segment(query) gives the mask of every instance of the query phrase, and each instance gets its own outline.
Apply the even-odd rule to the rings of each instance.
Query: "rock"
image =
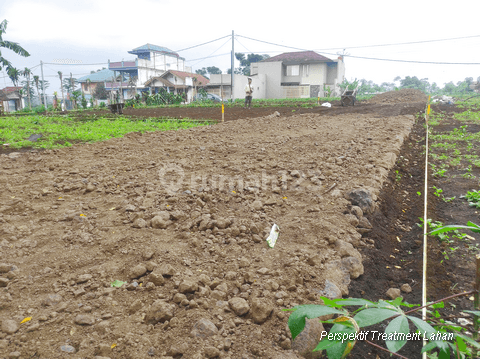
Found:
[[[164,285],[165,281],[164,277],[159,273],[155,272],[151,272],[148,278],[148,280],[157,286],[159,286]]]
[[[242,298],[238,297],[233,297],[228,301],[229,305],[234,312],[239,316],[241,316],[247,313],[250,309],[250,308],[246,300]]]
[[[265,322],[271,314],[273,310],[273,306],[269,300],[265,298],[255,298],[252,302],[251,312],[254,322],[258,324],[261,324]]]
[[[225,300],[227,296],[225,292],[221,291],[216,289],[211,292],[211,298],[217,300]]]
[[[352,214],[356,216],[359,221],[363,216],[363,212],[361,208],[357,206],[352,206],[351,211]]]
[[[61,351],[64,352],[71,353],[75,353],[76,351],[76,350],[73,346],[69,345],[62,345],[60,348]]]
[[[320,295],[328,298],[333,300],[334,299],[338,299],[342,298],[342,293],[340,289],[332,282],[326,278],[325,283],[325,288],[321,292],[320,290]]]
[[[325,279],[329,280],[337,286],[341,291],[342,295],[348,295],[348,287],[351,281],[350,274],[346,268],[342,264],[341,260],[334,260],[326,264],[324,272],[325,272]]]
[[[174,310],[175,306],[167,303],[161,300],[156,300],[149,308],[147,311],[144,319],[147,324],[155,324],[159,322],[164,322],[173,318],[174,314]]]
[[[359,219],[359,222],[358,227],[363,228],[370,229],[374,227],[370,223],[367,218],[363,217]]]
[[[372,213],[375,211],[376,207],[375,201],[374,201],[372,193],[368,190],[364,188],[355,189],[348,192],[345,196],[346,199],[350,201],[354,206],[358,206],[364,213]]]
[[[402,285],[400,289],[402,289],[400,290],[406,293],[408,293],[412,292],[412,289],[410,285],[406,283]]]
[[[295,178],[299,178],[301,177],[301,173],[297,170],[294,170],[290,172],[290,175]]]
[[[0,273],[7,273],[12,270],[12,265],[9,265],[5,263],[0,263]]]
[[[257,273],[261,274],[262,275],[266,275],[270,273],[270,270],[268,268],[264,267],[262,268],[258,270],[257,269]]]
[[[90,326],[94,324],[95,324],[95,319],[92,315],[84,314],[80,314],[76,316],[74,320],[75,324],[80,325]]]
[[[218,329],[210,320],[203,318],[196,322],[191,332],[191,334],[194,338],[198,337],[204,339],[208,337],[213,336],[218,334]]]
[[[54,306],[61,302],[63,299],[61,295],[57,294],[51,294],[42,300],[42,305],[45,306]]]
[[[174,275],[175,274],[175,270],[172,265],[168,264],[162,264],[158,270],[159,274],[160,273],[164,276],[169,276],[169,277]]]
[[[19,326],[16,321],[8,319],[4,319],[2,322],[1,328],[2,332],[6,333],[7,334],[12,334],[18,331],[19,327]]]
[[[112,353],[112,349],[111,346],[105,343],[100,343],[102,344],[99,344],[96,350],[96,354],[97,354],[104,357],[109,355]]]
[[[137,209],[136,208],[134,205],[130,204],[125,207],[125,211],[129,212],[133,212]]]
[[[219,356],[220,354],[219,348],[218,350],[217,348],[210,346],[208,346],[204,348],[204,353],[207,358],[215,358]]]
[[[13,352],[12,351],[9,355],[9,358],[12,359],[20,358],[21,356],[21,352],[17,351]]]
[[[286,350],[291,349],[291,340],[288,338],[284,339],[284,340],[280,342],[280,346],[281,348]]]
[[[255,200],[252,204],[252,208],[257,211],[259,211],[263,208],[263,204],[262,201],[258,200]]]
[[[179,344],[173,344],[167,352],[167,355],[169,355],[173,357],[183,356],[183,354],[187,352],[189,348],[189,345],[186,343],[183,343]]]
[[[133,224],[134,229],[135,228],[143,228],[147,227],[147,223],[144,219],[140,218],[136,218]]]
[[[138,278],[142,276],[147,272],[147,268],[146,267],[144,264],[139,264],[135,266],[130,270],[129,278],[132,279]]]
[[[335,250],[337,251],[341,258],[348,257],[353,256],[351,257],[356,257],[360,262],[362,261],[362,257],[359,251],[354,248],[352,244],[341,240],[337,240],[335,244]]]
[[[322,264],[323,262],[323,257],[320,255],[315,255],[311,257],[310,256],[307,260],[307,263],[312,266],[318,266]]]
[[[78,277],[76,281],[77,284],[85,283],[86,282],[91,279],[92,279],[92,275],[90,274],[85,274],[78,276]]]
[[[164,229],[168,227],[172,222],[168,220],[166,220],[160,216],[156,216],[152,219],[151,224],[153,228]]]
[[[183,300],[187,299],[186,295],[181,293],[176,293],[173,298],[173,302],[178,304],[182,302]]]
[[[295,339],[292,344],[292,349],[296,351],[303,357],[307,359],[314,359],[321,358],[322,355],[322,351],[314,352],[313,351],[316,347],[324,330],[322,323],[317,319],[311,319],[305,318],[305,327],[301,333],[297,335]]]
[[[179,291],[182,293],[189,293],[194,292],[198,290],[198,283],[187,279],[180,283],[179,287]]]
[[[0,277],[0,287],[7,287],[8,283],[9,283],[9,279]]]
[[[351,214],[347,214],[344,216],[346,216],[348,223],[355,227],[357,227],[359,223],[359,220],[355,215]]]
[[[349,257],[346,257],[341,260],[342,264],[347,270],[350,274],[350,278],[352,279],[356,279],[357,278],[364,273],[364,267],[362,263],[357,257],[351,257],[353,256]]]
[[[386,293],[386,294],[389,298],[393,300],[401,296],[401,292],[400,289],[396,288],[390,288]]]

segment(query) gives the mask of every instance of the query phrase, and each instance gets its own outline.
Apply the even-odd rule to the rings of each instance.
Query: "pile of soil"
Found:
[[[0,353],[14,357],[62,358],[72,352],[76,358],[100,356],[114,358],[184,357],[189,358],[298,358],[290,349],[303,349],[291,341],[284,309],[300,304],[318,303],[318,296],[340,297],[349,295],[349,282],[364,273],[362,250],[374,246],[374,240],[365,241],[361,236],[372,229],[364,214],[375,211],[375,200],[414,122],[414,115],[375,116],[352,113],[332,117],[310,114],[287,117],[274,115],[185,130],[149,133],[132,133],[120,139],[56,150],[0,155],[0,246],[2,253],[0,268]],[[279,225],[280,235],[274,248],[269,248],[265,240],[273,224]],[[127,282],[119,288],[110,286],[116,280]]]
[[[428,96],[423,92],[419,90],[415,89],[401,89],[397,91],[391,91],[379,94],[370,99],[366,101],[366,103],[375,104],[387,104],[410,103],[415,103],[420,102],[424,103],[428,100]]]

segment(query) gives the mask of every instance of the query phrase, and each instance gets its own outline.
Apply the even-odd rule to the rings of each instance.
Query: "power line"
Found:
[[[43,64],[55,65],[59,65],[76,66],[91,66],[106,65],[109,63],[95,63],[91,64],[75,63],[69,63],[71,64],[65,63],[48,63],[44,62]]]
[[[187,50],[201,46],[214,42],[227,37],[231,37],[231,35],[227,35],[220,38],[213,40],[200,44],[196,45],[186,48],[180,50],[176,50],[175,52],[179,52]]]
[[[207,58],[211,56],[216,52],[219,50],[226,44],[231,40],[229,39],[218,48],[207,57]],[[199,63],[203,61],[203,59],[198,62],[192,65],[192,67],[197,65]]]
[[[319,51],[345,49],[367,48],[374,47],[396,46],[401,45],[406,45],[424,43],[447,41],[463,39],[472,38],[476,38],[480,37],[480,35],[471,35],[473,36],[468,36],[452,38],[443,39],[429,40],[420,41],[408,42],[398,43],[382,44],[374,45],[352,46],[346,46],[333,48],[323,49],[314,49],[315,51]]]
[[[342,55],[347,57],[363,59],[372,60],[382,61],[397,62],[411,63],[428,64],[451,65],[480,65],[480,63],[469,63],[447,62],[433,62],[425,61],[407,60],[387,59],[377,58],[365,57],[349,55]],[[289,48],[292,48],[303,51],[312,51],[314,50],[309,50],[296,48],[284,45],[277,44],[254,39],[246,37],[241,35],[236,35],[256,41],[267,43],[273,45]],[[336,54],[320,52],[327,55],[337,56]],[[442,40],[437,41],[446,41],[446,39]],[[435,39],[430,41],[436,41]],[[470,36],[473,37],[478,37],[476,36]]]
[[[303,51],[307,51],[309,50],[294,47],[283,45],[273,43],[265,41],[255,39],[240,35],[235,35],[241,37],[255,41],[256,41],[269,44],[271,45],[280,46],[282,47],[294,49]]]
[[[232,53],[230,52],[227,53],[219,54],[205,57],[201,58],[194,59],[190,60],[186,60],[186,62],[190,62],[194,61],[207,59],[209,58],[218,57],[222,56],[229,55]]]

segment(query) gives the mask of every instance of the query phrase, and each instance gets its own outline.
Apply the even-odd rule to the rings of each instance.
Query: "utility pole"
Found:
[[[231,63],[231,98],[233,104],[234,96],[234,30],[232,30],[232,44]]]
[[[47,110],[47,106],[45,90],[44,82],[43,65],[43,61],[40,61],[41,68],[42,84],[42,88],[44,100],[45,110]]]

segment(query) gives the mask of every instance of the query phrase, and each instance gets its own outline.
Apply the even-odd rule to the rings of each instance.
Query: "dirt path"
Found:
[[[284,308],[316,302],[319,294],[335,297],[349,295],[349,284],[364,273],[362,250],[374,245],[374,241],[365,241],[361,234],[371,232],[371,225],[361,211],[344,198],[350,190],[365,189],[371,197],[362,204],[365,214],[376,207],[375,200],[415,120],[413,115],[422,110],[424,103],[392,105],[370,105],[331,109],[329,113],[311,113],[244,119],[201,128],[149,134],[132,133],[121,139],[51,151],[4,155],[0,156],[0,248],[2,252],[0,270],[2,332],[0,336],[0,354],[18,352],[21,357],[62,358],[72,351],[71,357],[147,358],[151,357],[294,358]],[[274,222],[280,227],[280,236],[274,248],[269,248],[265,240]],[[115,279],[127,282],[120,288],[110,287]],[[18,324],[26,317],[33,318],[24,324]]]

